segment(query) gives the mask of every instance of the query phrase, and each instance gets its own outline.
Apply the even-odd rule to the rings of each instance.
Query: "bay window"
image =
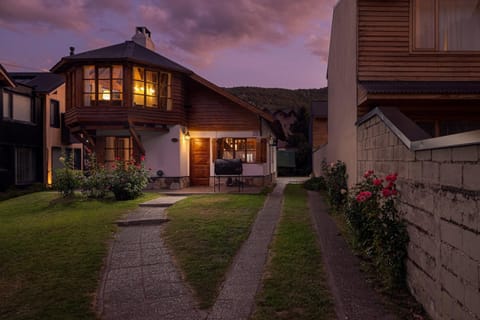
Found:
[[[480,0],[413,0],[413,50],[420,51],[436,51],[440,52],[463,51],[476,51],[480,50],[480,39],[478,35],[480,32]]]
[[[83,67],[83,88],[84,104],[85,106],[108,105],[115,105],[119,106],[122,105],[123,95],[123,68],[121,65],[101,66],[88,65]]]

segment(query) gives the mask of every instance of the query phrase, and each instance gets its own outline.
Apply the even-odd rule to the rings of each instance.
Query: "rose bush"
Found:
[[[134,199],[140,196],[147,185],[148,181],[148,170],[145,169],[144,164],[144,156],[138,164],[134,160],[126,161],[117,158],[113,167],[113,171],[111,173],[111,177],[110,181],[111,185],[111,190],[114,194],[116,200],[129,200]]]

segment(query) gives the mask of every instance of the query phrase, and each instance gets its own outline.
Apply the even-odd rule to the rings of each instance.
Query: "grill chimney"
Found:
[[[74,55],[75,47],[71,46],[69,48],[70,52],[70,56]]]
[[[151,34],[147,27],[143,26],[137,26],[135,32],[134,36],[132,37],[132,41],[149,49],[153,51],[155,48],[154,44],[151,38]]]

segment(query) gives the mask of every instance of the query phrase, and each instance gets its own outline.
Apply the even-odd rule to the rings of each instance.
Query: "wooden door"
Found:
[[[190,181],[191,185],[196,186],[209,186],[210,168],[210,138],[192,138],[190,141]]]

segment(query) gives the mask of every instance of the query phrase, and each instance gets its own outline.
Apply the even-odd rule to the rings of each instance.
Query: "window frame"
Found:
[[[54,99],[50,99],[50,110],[49,108],[50,116],[50,127],[55,128],[60,128],[60,103],[59,101]]]
[[[172,102],[171,85],[172,73],[165,71],[160,71],[148,68],[138,65],[134,65],[132,72],[132,104],[134,107],[147,108],[155,108],[166,111],[171,111],[173,103]],[[156,91],[156,96],[149,95],[146,89],[149,85],[153,84]],[[157,106],[150,105],[146,102],[148,97],[156,97]],[[135,78],[136,74],[135,69],[136,68],[142,69],[142,79]],[[156,82],[149,81],[147,74],[152,72],[157,80]],[[143,92],[136,92],[136,83],[140,83],[141,81]],[[143,104],[136,104],[135,97],[143,97]],[[162,76],[166,76],[166,83],[167,84],[163,85]]]
[[[82,66],[82,105],[86,107],[109,106],[117,106],[124,107],[125,81],[125,72],[124,68],[122,64],[89,64]],[[122,84],[121,86],[121,90],[118,94],[120,99],[112,99],[113,95],[114,80],[120,80]],[[106,81],[109,80],[109,93],[100,93],[100,81]],[[99,69],[106,69],[109,68],[109,78],[100,78]],[[94,67],[94,73],[93,78],[87,78],[85,71],[87,67]],[[86,81],[93,81],[94,85],[93,91],[86,91]],[[114,78],[114,67],[119,67],[121,72],[121,78]],[[93,94],[94,100],[90,99],[90,103],[88,106],[85,102],[86,96],[92,96]],[[99,99],[101,94],[103,95],[108,94],[110,97],[110,99]]]
[[[409,25],[410,29],[410,54],[424,54],[447,55],[455,55],[472,54],[480,52],[480,50],[440,50],[439,17],[440,13],[439,8],[439,0],[433,0],[435,8],[434,17],[434,48],[416,48],[416,5],[417,1],[424,1],[422,0],[412,0],[410,3],[410,21]]]
[[[217,139],[215,146],[214,157],[217,159],[241,159],[242,163],[249,164],[262,164],[267,162],[267,156],[266,139],[262,139],[255,137],[225,137]],[[230,151],[226,151],[225,146],[229,144],[233,149]],[[226,158],[225,156],[226,152],[231,152],[231,157]],[[236,147],[243,144],[244,147],[239,151]],[[252,155],[251,160],[249,160],[249,155]],[[239,153],[243,153],[243,154],[239,156]]]

